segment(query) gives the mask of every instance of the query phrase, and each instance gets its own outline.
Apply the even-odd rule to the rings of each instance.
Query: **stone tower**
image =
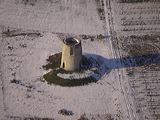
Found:
[[[60,67],[65,70],[68,71],[76,71],[80,70],[80,66],[82,57],[82,52],[81,41],[77,39],[70,37],[71,38],[67,38],[63,40],[62,56],[61,61],[61,65]]]

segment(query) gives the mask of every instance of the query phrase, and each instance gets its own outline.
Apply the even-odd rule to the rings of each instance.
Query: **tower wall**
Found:
[[[72,38],[72,40],[76,40],[76,43],[72,44],[68,44],[65,40],[63,43],[62,54],[61,65],[60,67],[67,71],[76,71],[80,70],[80,66],[82,57],[82,52],[81,41],[80,41],[76,39]]]

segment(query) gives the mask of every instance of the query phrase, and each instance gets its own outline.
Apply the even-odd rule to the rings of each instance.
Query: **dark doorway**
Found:
[[[65,65],[63,61],[63,66],[61,67],[65,68]]]

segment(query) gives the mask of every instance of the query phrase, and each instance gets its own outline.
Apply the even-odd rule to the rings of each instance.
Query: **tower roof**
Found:
[[[63,41],[66,45],[70,45],[71,46],[76,45],[80,43],[80,40],[77,39],[72,37],[70,37],[63,40]]]

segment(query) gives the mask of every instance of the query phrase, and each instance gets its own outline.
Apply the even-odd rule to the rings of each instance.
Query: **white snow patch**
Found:
[[[90,70],[87,70],[81,73],[74,73],[76,72],[72,73],[58,73],[57,76],[58,76],[65,79],[78,79],[90,77],[94,75],[94,72]]]

